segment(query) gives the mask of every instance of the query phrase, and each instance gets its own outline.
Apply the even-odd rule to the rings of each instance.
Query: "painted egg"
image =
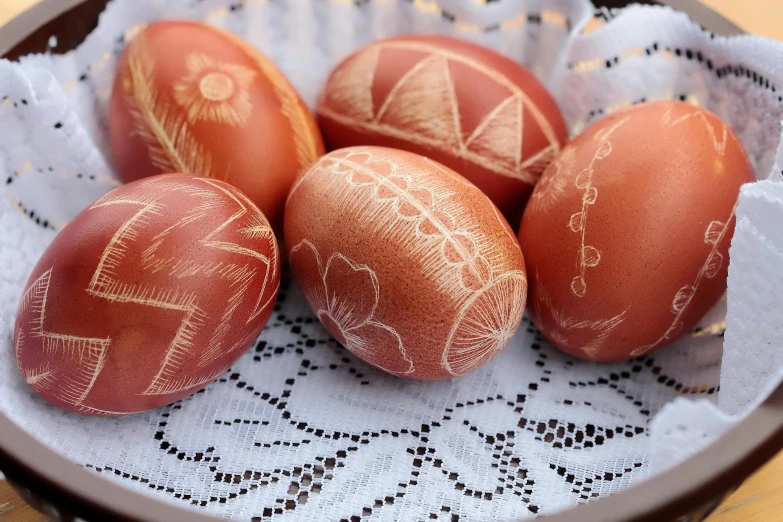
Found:
[[[149,25],[131,41],[119,62],[110,103],[109,122],[111,141],[116,163],[123,180],[127,182],[151,175],[172,172],[195,173],[226,181],[246,193],[268,218],[276,232],[282,232],[282,214],[287,193],[300,170],[310,165],[324,152],[322,140],[313,116],[293,87],[275,65],[247,43],[230,33],[201,23],[182,21],[164,21]]]
[[[735,207],[741,185],[753,180],[752,168],[742,145],[732,130],[712,112],[681,102],[652,102],[631,107],[601,119],[572,141],[545,172],[533,192],[522,219],[519,237],[530,277],[530,314],[536,325],[555,346],[577,357],[602,361],[615,361],[640,356],[658,349],[692,329],[726,291],[729,246],[734,231]]]
[[[157,176],[124,185],[105,195],[71,221],[51,243],[34,269],[19,304],[14,341],[17,363],[28,384],[47,401],[64,409],[90,415],[119,415],[140,412],[166,405],[194,393],[218,377],[246,351],[260,333],[272,311],[280,281],[277,241],[266,218],[246,196],[227,183],[202,177],[178,174]]]
[[[285,237],[291,269],[317,317],[333,337],[354,354],[370,364],[395,375],[415,379],[441,379],[464,374],[493,359],[507,344],[522,320],[527,294],[525,267],[520,247],[505,219],[482,192],[452,170],[417,154],[381,147],[349,147],[325,155],[294,184],[285,209]]]
[[[568,138],[567,128],[555,101],[542,84],[525,68],[501,54],[470,42],[442,36],[419,35],[393,38],[370,44],[345,59],[329,76],[317,103],[317,119],[329,147],[336,148],[357,145],[372,145],[393,147],[425,155],[457,171],[487,194],[512,223],[518,222],[524,202],[543,171]]]

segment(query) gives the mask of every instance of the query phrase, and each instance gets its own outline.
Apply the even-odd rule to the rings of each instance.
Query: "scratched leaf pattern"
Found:
[[[0,131],[0,178],[4,183],[0,214],[0,410],[57,451],[105,477],[143,493],[226,518],[263,521],[350,520],[421,520],[502,521],[532,518],[616,492],[688,456],[720,432],[703,433],[702,426],[715,426],[715,401],[734,414],[756,401],[761,390],[778,381],[783,361],[764,347],[783,338],[780,317],[758,311],[780,309],[780,261],[783,194],[779,185],[783,154],[776,156],[783,110],[778,99],[783,60],[781,44],[749,38],[741,41],[716,41],[687,19],[665,9],[640,6],[610,14],[601,47],[578,30],[594,11],[586,0],[551,2],[529,0],[477,3],[473,0],[382,1],[114,0],[89,43],[70,55],[26,57],[20,65],[0,62]],[[119,53],[144,23],[163,17],[203,20],[242,36],[272,59],[312,107],[329,69],[360,46],[378,38],[413,31],[457,35],[490,45],[530,68],[553,91],[573,133],[630,102],[681,96],[718,112],[742,138],[758,177],[773,179],[748,191],[739,207],[732,259],[705,259],[704,278],[730,265],[730,293],[695,331],[666,350],[625,363],[597,365],[569,358],[550,347],[526,318],[506,350],[486,366],[458,378],[439,382],[414,382],[388,376],[361,363],[326,334],[288,274],[284,278],[278,306],[260,339],[237,363],[202,392],[157,411],[110,421],[68,414],[46,405],[32,393],[26,381],[44,389],[53,379],[46,365],[18,372],[13,353],[13,323],[26,278],[44,248],[71,218],[117,185],[103,118]],[[583,204],[563,226],[563,233],[585,235],[584,250],[567,254],[576,292],[590,292],[590,268],[599,262],[602,245],[590,243],[590,209],[602,196],[590,189],[589,172],[576,173],[567,155],[559,157],[560,172],[536,204],[554,205],[566,179],[584,192]],[[493,133],[473,137],[439,133],[476,151],[495,153],[518,108],[510,101],[497,110]],[[597,322],[561,315],[560,326],[609,331],[625,319],[622,315]],[[360,120],[377,116],[380,102],[364,95],[346,116]],[[438,196],[401,177],[395,181],[424,206],[434,207]],[[672,299],[670,336],[682,327],[676,316],[686,307],[692,291],[684,286]],[[717,245],[730,219],[718,216],[703,229],[705,245]],[[419,218],[416,208],[390,198],[385,204],[413,223]],[[339,96],[367,91],[372,75],[357,77]],[[356,67],[371,72],[380,57],[369,52]],[[726,144],[720,129],[712,129],[716,151]],[[636,47],[626,49],[622,33],[632,30]],[[248,225],[248,238],[263,238],[264,230]],[[312,147],[300,139],[299,155],[309,158]],[[681,398],[707,398],[706,404],[688,401],[662,406]],[[608,145],[600,148],[596,162],[612,152]],[[443,62],[432,61],[432,71],[444,73]],[[723,319],[729,323],[725,345],[721,335]],[[372,181],[355,172],[356,185]],[[500,288],[493,299],[502,300],[508,294]],[[472,248],[457,236],[462,252]],[[717,75],[725,63],[735,68]],[[419,233],[432,232],[423,221]]]

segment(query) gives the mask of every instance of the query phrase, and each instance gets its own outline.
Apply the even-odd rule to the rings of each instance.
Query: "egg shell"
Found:
[[[726,124],[710,111],[681,102],[652,102],[628,108],[601,119],[575,138],[544,173],[529,201],[518,233],[531,281],[529,307],[531,317],[545,336],[557,347],[576,357],[601,361],[615,361],[641,356],[661,348],[693,328],[726,291],[728,251],[735,224],[735,207],[741,185],[753,180],[752,168],[740,140]]]
[[[392,374],[413,379],[442,379],[470,372],[495,357],[504,348],[520,324],[524,311],[527,287],[524,261],[516,238],[500,212],[479,189],[448,168],[417,154],[380,147],[350,147],[325,155],[294,185],[286,206],[285,231],[290,266],[313,311],[333,337],[361,359]]]
[[[287,193],[300,170],[312,164],[324,151],[323,142],[312,114],[289,82],[273,63],[236,35],[201,23],[185,21],[162,21],[147,26],[129,44],[119,60],[109,108],[109,127],[114,158],[123,180],[129,182],[143,177],[170,172],[196,173],[225,181],[239,188],[255,203],[268,218],[277,232],[282,232],[282,214]]]
[[[492,50],[460,39],[431,35],[411,35],[378,41],[360,49],[340,63],[329,76],[319,98],[316,109],[318,122],[328,146],[332,149],[356,145],[369,145],[393,147],[425,155],[460,173],[486,193],[512,223],[518,222],[524,202],[541,174],[568,138],[567,128],[556,102],[534,75],[512,60]]]
[[[228,369],[253,344],[272,312],[280,280],[278,247],[268,221],[246,196],[228,184],[206,178],[180,174],[155,176],[116,188],[83,211],[58,234],[34,268],[18,306],[14,341],[17,363],[28,384],[47,401],[64,409],[90,415],[119,415],[147,411],[173,402],[200,390]]]

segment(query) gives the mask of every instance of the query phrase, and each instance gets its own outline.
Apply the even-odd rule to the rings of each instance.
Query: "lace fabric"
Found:
[[[716,437],[762,399],[783,374],[783,353],[769,348],[783,338],[778,288],[782,237],[776,224],[783,213],[783,188],[777,153],[783,109],[783,45],[754,37],[726,39],[712,36],[686,17],[667,8],[635,6],[620,12],[604,27],[585,35],[580,31],[594,10],[586,0],[416,1],[211,1],[113,0],[85,44],[64,56],[33,55],[15,63],[0,62],[0,162],[6,195],[0,203],[0,410],[35,436],[79,464],[159,498],[224,517],[259,520],[514,520],[551,512],[618,491],[682,460]],[[769,180],[743,188],[732,247],[728,295],[704,320],[701,327],[663,351],[626,363],[596,364],[572,359],[551,347],[526,319],[507,349],[495,361],[462,378],[439,382],[408,382],[371,369],[338,345],[320,326],[287,272],[274,314],[259,340],[226,374],[192,397],[153,412],[115,419],[82,417],[53,408],[36,396],[16,367],[11,336],[17,304],[28,275],[51,239],[76,213],[119,184],[108,145],[106,111],[118,54],[145,23],[164,17],[204,20],[243,36],[277,63],[311,105],[328,71],[347,53],[372,40],[411,31],[457,35],[497,49],[529,67],[556,95],[573,135],[593,121],[633,102],[676,97],[711,108],[729,122],[745,144],[758,178]],[[724,339],[720,334],[724,317],[728,328]]]

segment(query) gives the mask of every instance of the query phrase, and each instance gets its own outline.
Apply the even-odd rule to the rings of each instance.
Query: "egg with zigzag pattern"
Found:
[[[193,175],[175,174],[154,176],[120,186],[103,196],[75,217],[52,241],[34,268],[19,302],[14,334],[15,359],[25,380],[44,400],[67,410],[88,415],[110,416],[144,412],[184,398],[207,386],[229,368],[255,341],[272,313],[280,282],[280,259],[276,239],[266,218],[246,196],[227,183]]]

